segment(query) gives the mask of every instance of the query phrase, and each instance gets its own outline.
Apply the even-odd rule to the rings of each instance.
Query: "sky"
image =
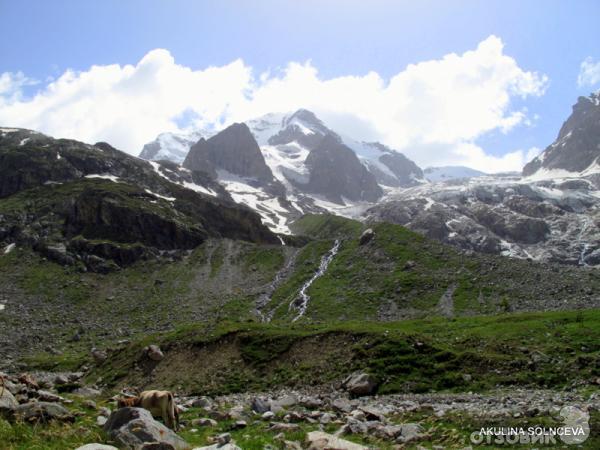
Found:
[[[200,128],[215,129],[270,113],[309,108],[335,130],[359,140],[379,141],[415,160],[421,166],[464,165],[488,172],[518,170],[553,141],[578,97],[600,90],[600,3],[596,0],[561,1],[551,0],[446,0],[432,1],[338,0],[268,1],[104,0],[100,2],[75,0],[0,0],[0,125],[31,128],[56,137],[72,138],[90,142],[105,141],[134,155],[161,132]]]

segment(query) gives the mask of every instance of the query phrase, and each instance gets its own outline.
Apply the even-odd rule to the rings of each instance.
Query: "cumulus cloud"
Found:
[[[91,142],[102,140],[135,154],[161,131],[178,131],[182,117],[193,118],[194,126],[220,128],[234,121],[244,121],[267,113],[292,111],[299,108],[311,109],[338,131],[361,140],[378,140],[406,154],[421,165],[462,164],[486,171],[519,170],[528,158],[527,152],[518,150],[499,157],[490,155],[475,143],[479,137],[492,131],[507,133],[515,127],[528,124],[527,110],[514,108],[512,99],[541,96],[547,87],[547,76],[521,69],[513,58],[505,54],[501,39],[491,35],[474,49],[461,54],[448,54],[440,59],[412,64],[386,81],[376,72],[323,79],[311,62],[292,62],[277,72],[257,74],[240,59],[223,66],[195,70],[178,64],[167,50],[153,49],[135,65],[94,66],[83,72],[68,71],[29,98],[21,96],[24,74],[4,74],[0,75],[0,124],[37,129],[55,136],[70,137]]]
[[[580,70],[577,81],[578,87],[591,87],[596,85],[600,83],[600,61],[594,61],[592,57],[588,57],[582,62],[580,66]]]

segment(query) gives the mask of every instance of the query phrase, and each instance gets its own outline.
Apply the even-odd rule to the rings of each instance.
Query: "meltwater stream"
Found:
[[[309,287],[313,284],[315,280],[322,276],[326,272],[329,265],[338,252],[340,244],[340,240],[336,240],[333,247],[322,257],[319,268],[316,272],[302,287],[299,293],[299,297],[290,304],[290,310],[293,306],[299,310],[298,315],[293,320],[293,322],[297,320],[304,315],[310,299],[309,295],[306,293]]]

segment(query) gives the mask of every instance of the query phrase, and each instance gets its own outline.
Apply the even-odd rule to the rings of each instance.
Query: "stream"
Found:
[[[293,319],[293,323],[305,314],[310,298],[307,291],[312,284],[327,271],[329,265],[338,252],[340,244],[340,240],[336,240],[333,246],[322,258],[318,269],[315,273],[302,287],[299,293],[299,297],[294,300],[290,305],[290,310],[293,306],[299,310],[298,315]]]

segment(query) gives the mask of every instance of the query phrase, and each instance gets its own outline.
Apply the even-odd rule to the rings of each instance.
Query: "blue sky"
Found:
[[[513,59],[521,71],[547,77],[543,89],[512,94],[505,115],[518,110],[527,117],[514,126],[485,126],[459,140],[481,147],[489,155],[500,156],[518,149],[543,148],[552,142],[578,96],[600,89],[596,78],[581,86],[577,82],[582,62],[587,59],[593,63],[600,61],[600,1],[354,1],[176,1],[139,0],[63,1],[0,0],[0,73],[18,74],[30,81],[4,91],[5,103],[18,101],[24,109],[35,94],[44,93],[48,83],[61,77],[68,68],[76,73],[88,71],[92,65],[136,65],[153,49],[166,49],[177,65],[199,72],[210,66],[222,67],[240,59],[256,78],[264,73],[279,74],[292,62],[303,64],[309,61],[321,80],[347,76],[363,77],[373,71],[385,82],[405,70],[409,64],[438,60],[449,54],[463,55],[493,35],[503,43],[503,54]],[[2,125],[36,124],[46,132],[59,132],[40,118],[24,120],[14,114],[24,110],[12,106],[11,112],[0,116],[18,121]],[[106,134],[127,145],[164,130],[151,128],[160,126],[161,119],[146,127],[137,139],[125,140],[123,129]],[[416,141],[389,138],[392,143],[415,158]],[[88,125],[91,139],[103,133]],[[59,107],[54,104],[43,113],[52,114]],[[422,162],[439,161],[427,155]],[[29,108],[43,108],[38,104],[30,103]],[[232,117],[243,116],[240,109]],[[79,138],[87,135],[73,132]]]

